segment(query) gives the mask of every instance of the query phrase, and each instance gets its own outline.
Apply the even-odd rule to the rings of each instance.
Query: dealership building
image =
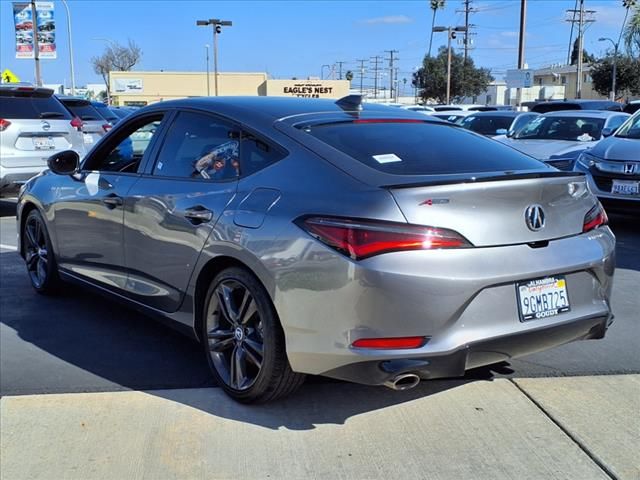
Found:
[[[142,106],[161,101],[174,99],[215,95],[215,76],[210,72],[208,82],[206,72],[168,72],[164,71],[150,72],[131,71],[127,72],[110,72],[110,93],[112,104],[122,106]],[[349,94],[350,82],[346,80],[322,80],[318,79],[298,80],[278,80],[268,79],[267,73],[239,72],[219,72],[218,77],[218,95],[223,96],[274,96],[320,98],[340,98]]]

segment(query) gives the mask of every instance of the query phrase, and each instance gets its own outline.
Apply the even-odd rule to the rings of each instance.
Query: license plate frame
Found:
[[[33,140],[33,145],[36,150],[51,150],[55,149],[55,140],[51,137],[33,137],[32,142]]]
[[[571,304],[568,292],[566,277],[560,274],[522,281],[516,283],[516,297],[520,322],[525,322],[552,317],[571,311]],[[544,295],[539,302],[535,295]],[[534,299],[536,308],[532,308],[532,299]],[[543,308],[540,310],[536,309],[541,303]],[[564,301],[562,301],[562,294],[564,294]]]
[[[613,179],[612,181],[611,194],[628,195],[636,195],[640,194],[640,181],[625,180],[621,180]]]

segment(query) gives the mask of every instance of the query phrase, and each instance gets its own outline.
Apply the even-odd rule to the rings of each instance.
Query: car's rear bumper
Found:
[[[601,316],[589,317],[520,333],[512,334],[477,342],[472,342],[453,351],[438,355],[430,355],[415,358],[365,361],[347,365],[322,373],[326,376],[353,382],[371,385],[381,385],[402,374],[413,373],[424,379],[429,379],[464,376],[466,370],[505,361],[541,351],[578,340],[597,339],[604,338],[607,329],[614,317],[608,314]]]
[[[460,375],[467,369],[535,352],[581,338],[600,338],[611,316],[610,297],[615,266],[615,238],[609,228],[603,227],[584,234],[552,241],[545,247],[537,248],[521,245],[421,252],[400,252],[382,255],[358,262],[352,262],[338,254],[319,263],[310,261],[307,272],[302,267],[280,272],[274,301],[285,333],[289,361],[294,371],[353,379],[365,383],[384,383],[384,370],[379,371],[384,362],[430,362],[425,367],[429,377]],[[520,321],[516,289],[517,283],[548,276],[564,276],[571,307],[570,311],[535,320]],[[429,341],[421,348],[388,350],[353,348],[353,344],[357,339],[405,337],[426,336]],[[305,252],[307,258],[320,258],[319,252],[323,247],[310,246]],[[366,381],[367,371],[373,376]]]
[[[0,166],[0,189],[3,193],[12,192],[17,192],[23,184],[27,182],[31,178],[39,174],[47,168],[46,164],[42,166],[29,166],[11,167],[11,168]]]

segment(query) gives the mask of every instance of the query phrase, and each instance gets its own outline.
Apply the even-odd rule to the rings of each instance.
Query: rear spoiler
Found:
[[[20,85],[15,85],[5,84],[0,87],[0,96],[25,97],[44,97],[44,98],[52,96],[54,92],[54,90],[48,88],[28,86]]]
[[[382,185],[381,188],[392,189],[410,188],[430,186],[436,186],[454,184],[477,183],[484,182],[546,178],[573,177],[583,177],[586,175],[582,172],[569,172],[548,170],[550,171],[522,172],[505,172],[503,173],[489,172],[483,175],[441,175],[431,180],[426,178],[423,181],[397,184]]]

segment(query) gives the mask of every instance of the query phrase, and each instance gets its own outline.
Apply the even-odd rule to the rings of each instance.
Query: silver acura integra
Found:
[[[62,281],[80,282],[162,318],[200,339],[214,377],[230,396],[242,402],[267,401],[290,393],[300,386],[306,373],[401,389],[412,388],[422,379],[464,375],[466,369],[495,363],[580,339],[602,338],[612,319],[609,301],[613,273],[615,240],[602,207],[586,186],[583,173],[561,172],[515,150],[451,124],[401,109],[361,104],[359,96],[338,100],[233,97],[178,100],[151,105],[123,120],[95,145],[80,164],[74,151],[51,156],[49,170],[25,184],[17,204],[20,247],[33,287],[42,294],[56,291]],[[152,132],[137,149],[128,148],[139,131]]]

